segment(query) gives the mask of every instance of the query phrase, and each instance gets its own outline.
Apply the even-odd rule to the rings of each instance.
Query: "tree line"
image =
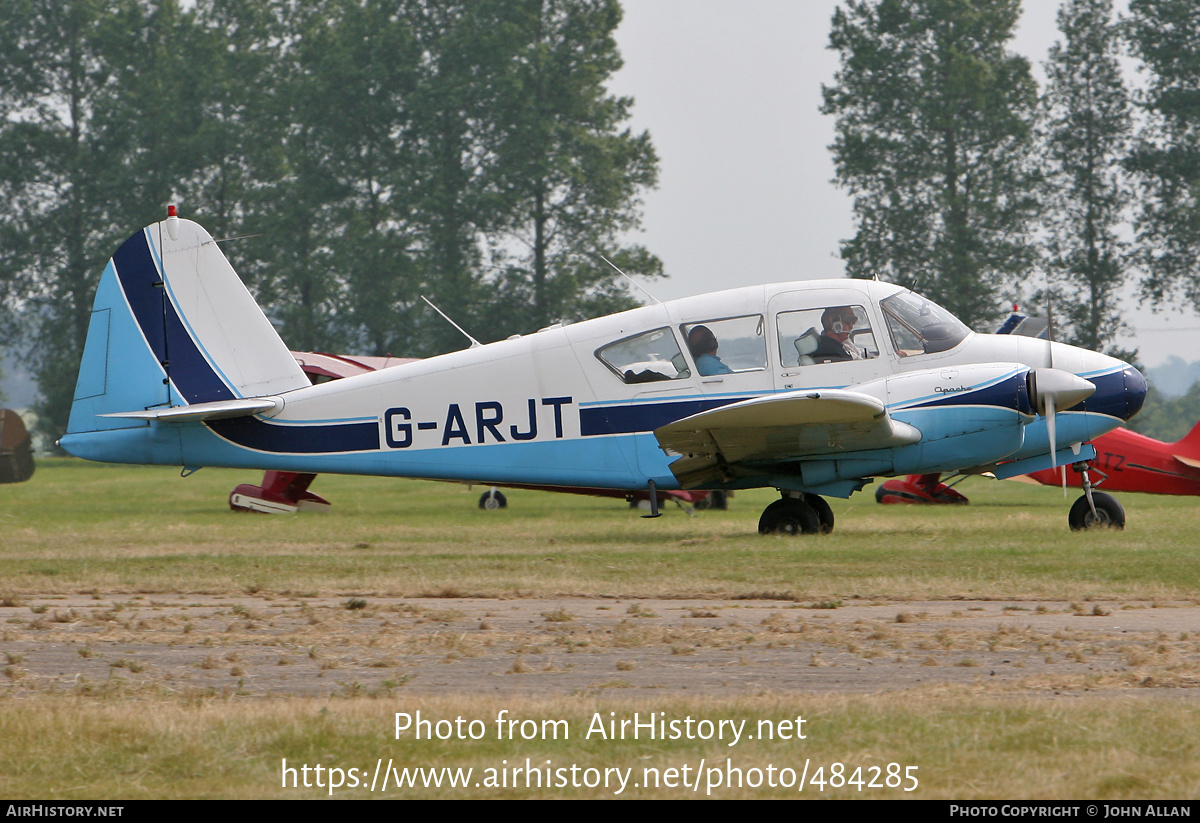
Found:
[[[1121,330],[1120,291],[1130,281],[1151,304],[1200,306],[1200,10],[1194,0],[1131,0],[1126,18],[1115,20],[1111,0],[1064,0],[1058,14],[1059,38],[1048,55],[1045,88],[1039,90],[1027,60],[1007,49],[1021,12],[1020,0],[845,0],[833,17],[830,45],[840,56],[840,70],[824,92],[823,112],[836,117],[835,159],[837,182],[853,195],[857,233],[841,246],[851,276],[880,276],[924,292],[977,329],[993,327],[1006,302],[1024,294],[1044,312],[1048,298],[1057,339],[1115,353]],[[1130,91],[1120,65],[1124,58],[1135,58],[1147,80],[1144,89]]]
[[[473,335],[489,340],[635,305],[600,253],[631,274],[659,276],[662,264],[646,250],[622,239],[639,221],[640,194],[656,184],[658,161],[649,137],[627,127],[632,100],[608,94],[604,85],[621,64],[613,35],[622,15],[616,0],[199,0],[8,0],[0,40],[0,293],[6,313],[0,344],[27,346],[42,391],[41,420],[50,435],[64,431],[96,282],[105,260],[135,227],[162,219],[170,202],[211,231],[292,349],[423,356],[461,347],[460,335],[419,300],[425,295]]]
[[[639,196],[657,181],[657,159],[649,135],[628,128],[631,100],[610,95],[604,85],[621,64],[613,35],[622,15],[617,0],[194,0],[8,0],[0,40],[0,223],[0,344],[32,350],[48,433],[64,428],[96,279],[105,259],[134,227],[160,219],[171,201],[211,230],[292,348],[424,356],[460,346],[458,333],[420,303],[424,294],[479,338],[491,339],[626,307],[635,302],[598,254],[634,274],[660,275],[663,266],[647,249],[623,241],[638,220]],[[1200,304],[1200,8],[1193,0],[1131,0],[1126,18],[1115,20],[1110,0],[1064,0],[1058,16],[1060,38],[1048,57],[1045,88],[1038,89],[1028,60],[1008,50],[1021,10],[1019,0],[843,0],[833,17],[829,38],[841,67],[825,90],[822,112],[835,118],[835,179],[854,197],[855,234],[841,245],[849,276],[887,279],[920,290],[981,331],[994,326],[1008,299],[1051,300],[1056,338],[1116,354],[1120,290],[1132,280],[1153,304]],[[1120,60],[1135,58],[1147,81],[1136,93],[1127,88]]]

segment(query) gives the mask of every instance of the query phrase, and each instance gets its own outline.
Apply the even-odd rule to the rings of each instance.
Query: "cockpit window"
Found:
[[[901,292],[880,302],[898,355],[908,356],[946,351],[958,345],[971,331],[948,311],[928,300],[911,292]]]
[[[717,319],[682,325],[681,330],[701,376],[707,376],[766,369],[765,323],[761,314],[740,317]]]
[[[661,328],[623,339],[596,350],[596,356],[611,369],[627,384],[647,383],[690,377],[690,371],[674,335],[669,328]]]
[[[781,365],[785,367],[841,362],[876,358],[879,351],[867,312],[861,305],[841,305],[778,313],[776,320]]]

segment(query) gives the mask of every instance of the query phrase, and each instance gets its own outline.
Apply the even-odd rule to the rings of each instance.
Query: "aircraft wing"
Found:
[[[670,467],[684,488],[695,488],[714,481],[723,481],[743,467],[759,473],[770,464],[853,451],[895,447],[918,442],[922,434],[912,426],[890,418],[882,401],[867,394],[844,390],[796,391],[743,401],[674,421],[653,432],[666,453],[682,455]]]

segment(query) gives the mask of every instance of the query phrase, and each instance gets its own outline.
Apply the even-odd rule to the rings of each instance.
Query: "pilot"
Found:
[[[864,353],[850,341],[850,335],[857,321],[857,314],[852,306],[840,306],[827,308],[821,316],[823,330],[818,339],[818,346],[811,356],[821,362],[829,362],[864,359]]]
[[[714,333],[707,327],[703,325],[697,325],[688,332],[688,345],[695,361],[699,374],[703,376],[732,373],[731,369],[717,356],[718,342]]]

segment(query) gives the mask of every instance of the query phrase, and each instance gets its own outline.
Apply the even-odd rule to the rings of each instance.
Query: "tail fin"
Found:
[[[1189,458],[1194,461],[1200,457],[1200,422],[1196,422],[1198,423],[1182,438],[1173,444],[1173,451],[1176,457]]]
[[[308,380],[210,235],[193,221],[170,218],[133,234],[115,253],[104,270],[96,294],[64,446],[71,450],[71,435],[148,426],[146,420],[127,413],[277,394],[310,385]]]

